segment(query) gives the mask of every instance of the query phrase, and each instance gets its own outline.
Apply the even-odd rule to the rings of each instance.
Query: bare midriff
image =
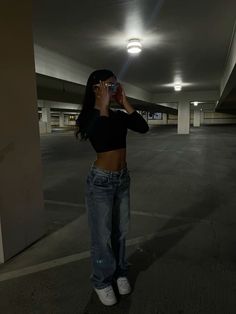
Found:
[[[126,149],[124,148],[120,149],[119,149],[111,151],[100,153],[97,154],[97,159],[94,163],[96,167],[106,170],[113,171],[119,171],[122,169],[126,168]]]

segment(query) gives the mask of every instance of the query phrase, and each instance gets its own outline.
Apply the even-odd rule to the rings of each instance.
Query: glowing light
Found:
[[[175,83],[174,86],[174,90],[177,91],[181,91],[182,89],[182,85],[179,81],[178,83]]]
[[[199,102],[195,101],[193,103],[194,106],[198,106]]]
[[[137,54],[141,52],[142,51],[142,47],[141,43],[139,39],[130,39],[128,42],[127,49],[128,53],[133,54]]]

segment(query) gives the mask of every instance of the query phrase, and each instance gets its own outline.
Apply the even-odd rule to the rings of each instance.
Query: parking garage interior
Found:
[[[235,295],[236,291],[236,213],[236,161],[236,68],[235,1],[174,1],[170,0],[126,1],[37,1],[24,0],[19,2],[2,0],[0,15],[1,53],[0,177],[0,313],[100,314],[104,313],[131,314],[234,314],[236,307]],[[95,158],[90,142],[77,140],[74,135],[75,121],[81,111],[87,78],[93,70],[106,67],[114,71],[125,90],[129,101],[148,123],[150,132],[141,135],[129,130],[127,138],[127,162],[131,177],[131,225],[127,240],[127,252],[132,293],[126,296],[119,296],[117,305],[108,308],[100,303],[89,281],[91,271],[89,231],[84,197],[86,176]],[[129,38],[140,38],[143,50],[133,57],[127,53]],[[112,110],[122,109],[115,103],[111,103]],[[181,90],[176,90],[176,85],[181,86]]]

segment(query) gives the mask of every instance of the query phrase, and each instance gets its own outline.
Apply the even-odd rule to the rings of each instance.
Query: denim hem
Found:
[[[93,288],[100,290],[104,289],[109,286],[112,286],[112,282],[110,283],[109,283],[102,285],[98,287],[94,284],[93,283]]]

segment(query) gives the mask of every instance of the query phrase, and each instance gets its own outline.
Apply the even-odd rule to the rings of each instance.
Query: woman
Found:
[[[117,81],[115,76],[110,70],[97,70],[91,74],[88,80],[86,88],[82,111],[76,122],[77,126],[76,136],[80,133],[81,139],[89,139],[97,154],[97,158],[91,168],[87,178],[86,201],[91,232],[91,255],[93,272],[91,278],[93,286],[101,302],[105,305],[114,305],[117,301],[112,285],[115,280],[120,295],[131,293],[131,288],[127,276],[127,264],[125,256],[125,240],[128,229],[130,213],[129,198],[130,179],[126,163],[126,141],[127,129],[142,133],[147,132],[149,128],[145,120],[134,109],[129,103],[127,99],[123,88]],[[114,111],[109,108],[111,100],[115,100],[125,112],[120,110]]]

